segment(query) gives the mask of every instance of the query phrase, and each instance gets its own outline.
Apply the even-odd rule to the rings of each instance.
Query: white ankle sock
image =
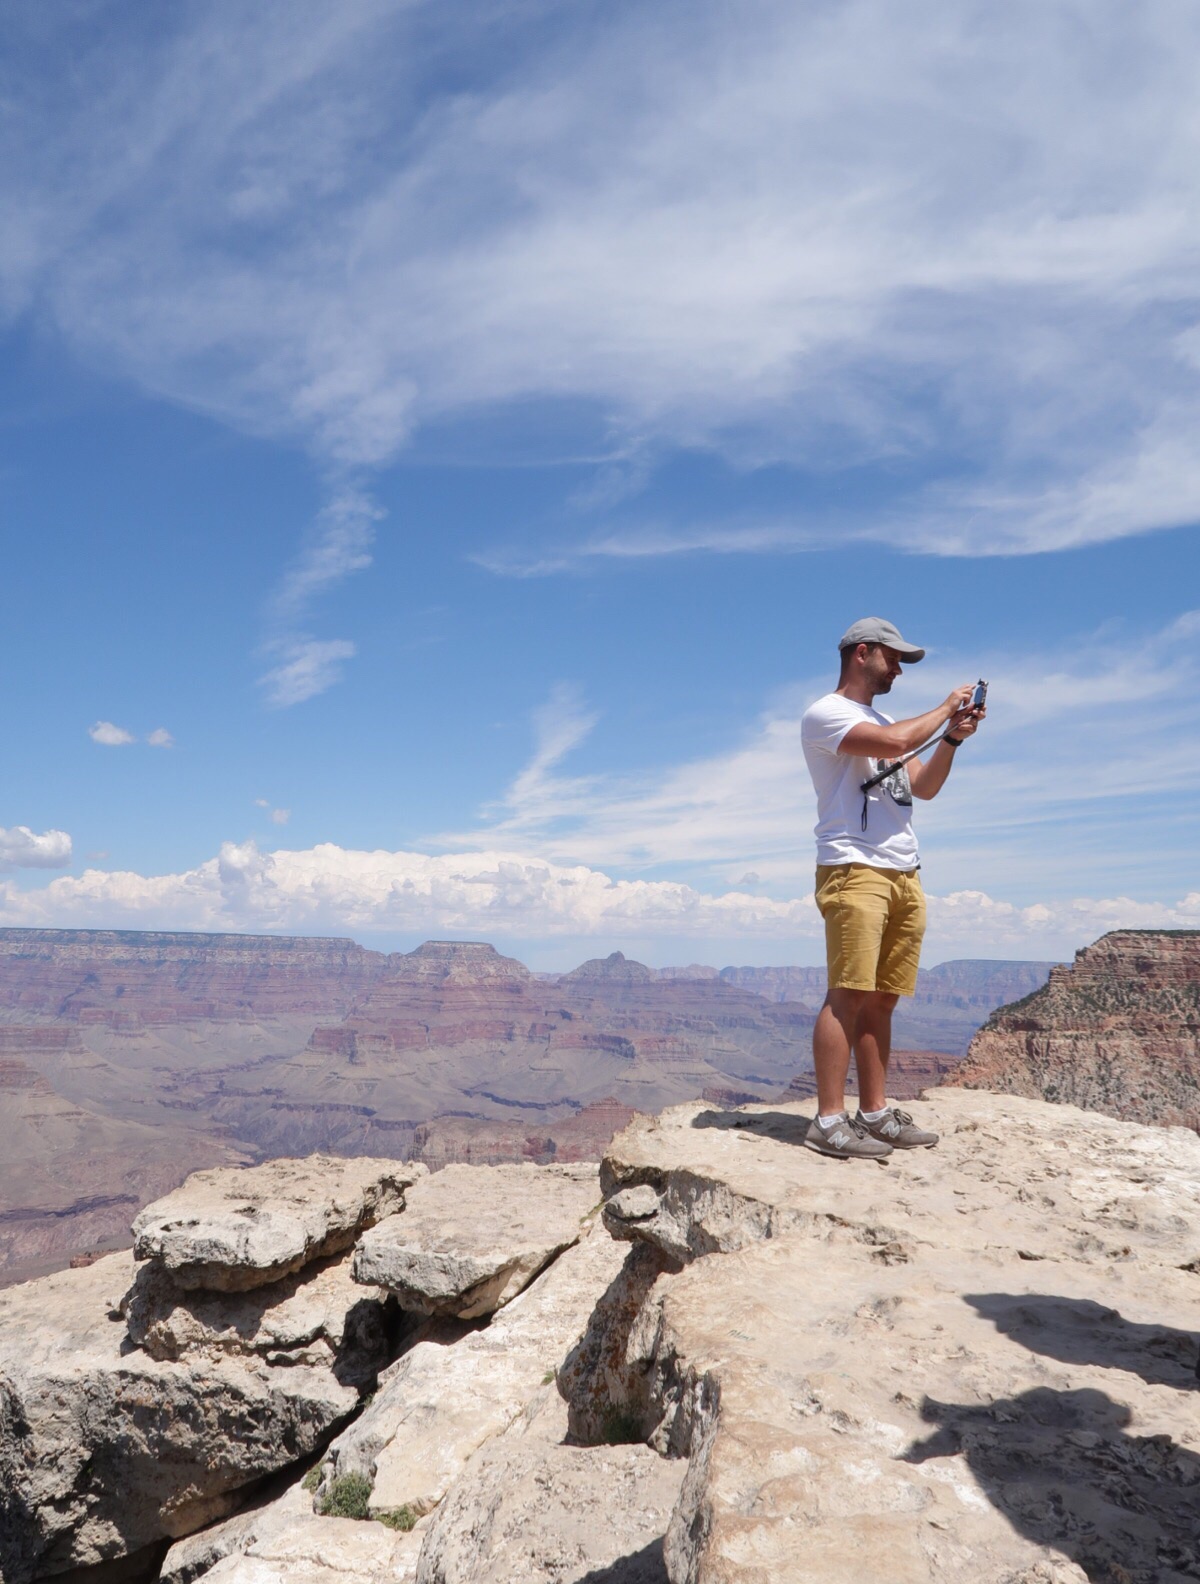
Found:
[[[825,1128],[829,1128],[837,1122],[846,1120],[848,1114],[844,1111],[830,1116],[819,1115],[818,1120],[820,1125]]]
[[[878,1111],[871,1112],[861,1111],[860,1113],[866,1121],[873,1123],[879,1121],[887,1114],[890,1107],[885,1106],[884,1108]]]

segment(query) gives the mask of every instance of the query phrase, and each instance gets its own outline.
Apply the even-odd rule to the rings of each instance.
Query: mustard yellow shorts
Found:
[[[919,874],[858,864],[817,866],[815,900],[825,922],[829,987],[878,991],[907,997],[915,994],[920,951],[926,920],[926,905]]]

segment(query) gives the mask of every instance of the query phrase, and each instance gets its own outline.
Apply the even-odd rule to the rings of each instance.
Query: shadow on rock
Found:
[[[734,1131],[767,1138],[790,1145],[804,1145],[811,1123],[811,1118],[783,1112],[746,1113],[734,1111],[713,1111],[700,1112],[692,1121],[692,1127]]]
[[[635,1553],[581,1576],[577,1584],[670,1584],[663,1555],[663,1543],[660,1538]]]
[[[390,1296],[386,1301],[364,1297],[346,1312],[341,1343],[333,1363],[332,1372],[338,1383],[365,1392],[375,1388],[379,1372],[401,1352],[406,1332],[415,1332],[417,1328],[399,1307],[394,1297]]]
[[[1148,1383],[1193,1390],[1200,1375],[1196,1336],[1170,1327],[1127,1321],[1115,1310],[1090,1300],[1044,1295],[998,1294],[965,1295],[966,1301],[984,1318],[990,1320],[1001,1334],[1011,1337],[1032,1351],[1065,1363],[1122,1369],[1138,1375]]]
[[[1036,1543],[1058,1549],[1083,1569],[1092,1584],[1180,1584],[1200,1578],[1200,1458],[1166,1435],[1140,1436],[1127,1434],[1131,1411],[1096,1389],[1061,1391],[1039,1388],[985,1406],[923,1400],[922,1418],[941,1428],[903,1454],[903,1461],[916,1464],[962,1454],[988,1497],[1018,1531]]]

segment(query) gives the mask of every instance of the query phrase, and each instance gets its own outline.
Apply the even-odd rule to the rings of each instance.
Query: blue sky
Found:
[[[1200,452],[1200,127],[1193,108],[1200,16],[1183,3],[845,4],[646,4],[196,3],[150,12],[101,0],[7,8],[0,73],[0,485],[4,565],[0,923],[333,932],[400,949],[437,935],[482,936],[548,969],[619,947],[650,962],[816,962],[822,953],[812,892],[812,801],[798,744],[799,714],[832,680],[837,635],[859,614],[884,613],[931,653],[893,692],[895,710],[913,714],[980,673],[992,679],[991,717],[936,803],[917,810],[932,919],[926,956],[1061,957],[1116,924],[1200,926],[1197,859]]]

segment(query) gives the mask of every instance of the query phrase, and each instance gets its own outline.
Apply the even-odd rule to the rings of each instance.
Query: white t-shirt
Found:
[[[867,722],[883,725],[894,723],[891,716],[831,692],[816,701],[803,716],[801,735],[803,750],[817,796],[817,864],[861,863],[881,868],[912,870],[918,866],[919,856],[911,821],[912,794],[907,771],[903,766],[867,794],[867,816],[864,830],[862,783],[876,773],[880,763],[869,757],[838,753],[839,745],[852,727]]]

